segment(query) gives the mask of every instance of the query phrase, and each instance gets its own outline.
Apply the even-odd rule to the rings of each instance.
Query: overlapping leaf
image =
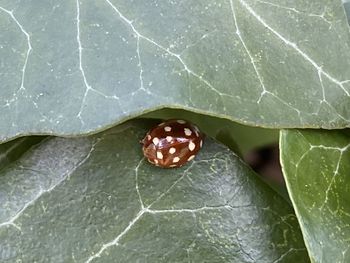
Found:
[[[170,107],[182,108],[227,118],[256,126],[281,127],[316,127],[337,128],[349,126],[350,80],[350,64],[349,30],[341,0],[286,1],[276,0],[178,1],[120,1],[114,0],[92,1],[66,1],[58,3],[45,1],[20,1],[0,0],[0,140],[29,133],[68,135],[95,132],[155,108]]]
[[[164,170],[150,165],[143,159],[138,140],[146,133],[142,125],[126,124],[94,136],[74,139],[51,138],[46,139],[1,171],[0,182],[0,262],[14,262],[18,261],[35,262],[132,262],[140,261],[151,262],[225,262],[229,261],[246,262],[304,262],[308,259],[296,219],[290,206],[258,179],[251,170],[226,148],[207,138],[200,155],[193,162],[182,168]]]
[[[30,148],[34,145],[38,143],[46,137],[33,136],[31,137],[26,137],[11,141],[0,145],[0,170],[18,159]]]
[[[349,225],[350,219],[350,201],[349,197],[350,187],[350,179],[349,175],[350,167],[350,137],[348,131],[294,131],[283,131],[281,134],[281,158],[284,169],[285,178],[287,182],[289,192],[297,214],[311,258],[316,262],[350,262],[350,229]]]
[[[344,4],[345,11],[347,15],[349,24],[350,24],[350,1],[348,0],[343,0]]]
[[[254,127],[243,125],[224,119],[195,113],[177,109],[162,109],[143,115],[142,118],[169,119],[184,119],[197,125],[201,131],[210,137],[215,138],[230,148],[235,152],[239,154],[245,155],[254,148],[278,142],[279,131],[275,129],[265,129],[258,127]]]

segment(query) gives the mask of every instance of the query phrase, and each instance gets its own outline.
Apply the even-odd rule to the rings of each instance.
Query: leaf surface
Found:
[[[46,137],[33,136],[31,137],[25,137],[21,138],[2,144],[0,144],[0,170],[2,169],[13,162],[18,159],[27,151],[34,145],[38,143],[44,139]]]
[[[350,179],[349,175],[350,167],[350,134],[346,131],[308,131],[286,130],[281,132],[281,159],[288,190],[299,220],[310,256],[316,262],[349,262],[350,258],[350,229],[349,225],[350,215]]]
[[[0,141],[26,134],[48,134],[71,135],[96,132],[149,111],[165,107],[180,108],[215,116],[219,116],[245,124],[269,127],[316,127],[333,128],[350,127],[350,104],[350,36],[343,5],[340,0],[281,1],[272,0],[182,1],[119,1],[115,0],[50,2],[0,0]]]
[[[348,0],[343,0],[345,11],[348,19],[349,25],[350,23],[350,1]]]
[[[255,148],[262,147],[271,144],[278,143],[279,134],[279,130],[275,129],[266,129],[258,127],[253,127],[239,124],[225,119],[199,114],[177,109],[163,109],[161,110],[155,111],[141,116],[141,118],[170,119],[184,119],[198,126],[201,131],[210,137],[214,138],[230,148],[234,150],[234,152],[239,153],[243,156]]]
[[[41,262],[49,260],[55,262],[181,262],[185,261],[196,262],[307,262],[308,258],[294,213],[290,205],[266,185],[235,155],[225,147],[207,138],[203,148],[194,161],[180,169],[160,169],[149,164],[143,159],[139,142],[146,132],[145,126],[140,122],[125,124],[94,136],[72,139],[48,138],[27,152],[19,159],[1,170],[0,183],[0,262],[11,262],[23,260],[30,262]]]

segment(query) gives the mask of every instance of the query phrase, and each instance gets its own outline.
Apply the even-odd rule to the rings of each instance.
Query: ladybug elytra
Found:
[[[201,148],[203,143],[203,137],[199,130],[195,125],[183,120],[168,120],[151,129],[146,135],[142,141],[143,145],[143,153],[150,163],[163,168],[168,168],[179,167],[192,160]]]

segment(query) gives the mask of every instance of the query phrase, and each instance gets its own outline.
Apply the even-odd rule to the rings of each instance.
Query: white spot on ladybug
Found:
[[[195,157],[195,155],[193,155],[189,157],[188,160],[189,161],[193,160]]]
[[[170,126],[166,126],[165,128],[164,126],[164,130],[167,132],[170,132],[172,128]]]
[[[188,161],[195,159],[195,155],[204,143],[201,133],[196,126],[184,120],[176,120],[171,120],[165,121],[159,124],[146,133],[144,139],[140,142],[144,143],[142,147],[143,154],[149,162],[156,166],[167,168],[176,167],[180,166]]]
[[[158,159],[163,159],[163,154],[159,151],[158,150],[156,154]]]
[[[189,150],[192,151],[194,150],[196,146],[195,143],[194,144],[191,140],[188,146]]]
[[[154,145],[157,145],[159,142],[159,140],[156,136],[154,139],[153,137],[152,143],[153,141]]]
[[[186,136],[191,136],[192,132],[189,128],[184,128],[184,132]]]
[[[172,146],[169,150],[170,155],[171,154],[174,154],[176,151],[177,150],[173,147]]]

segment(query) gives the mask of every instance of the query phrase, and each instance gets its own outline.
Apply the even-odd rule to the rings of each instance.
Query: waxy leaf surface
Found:
[[[288,190],[298,218],[311,259],[315,262],[350,262],[350,228],[349,224],[350,220],[350,179],[349,175],[350,167],[350,134],[348,130],[338,131],[325,131],[305,130],[303,131],[290,130],[281,132],[281,159]]]
[[[0,170],[0,262],[24,261],[29,262],[224,262],[307,262],[308,258],[299,227],[291,206],[259,179],[253,171],[228,149],[210,139],[205,140],[203,148],[194,161],[179,169],[163,169],[150,165],[143,158],[139,141],[146,132],[145,126],[138,123],[125,124],[93,136],[73,139],[47,138],[30,149],[18,159]]]
[[[341,0],[319,0],[301,1],[275,0],[179,1],[143,1],[98,0],[52,2],[31,0],[25,1],[0,0],[0,141],[21,135],[40,134],[72,135],[99,131],[146,112],[163,107],[181,108],[220,117],[255,126],[274,127],[313,127],[338,128],[350,126],[350,35],[343,4]]]

